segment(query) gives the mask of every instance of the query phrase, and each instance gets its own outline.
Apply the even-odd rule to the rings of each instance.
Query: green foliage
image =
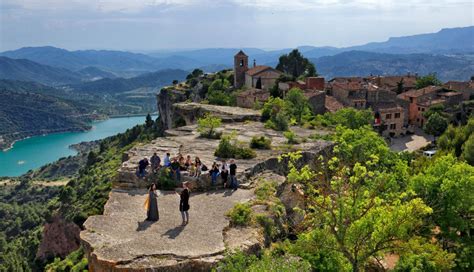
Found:
[[[251,148],[260,149],[271,149],[271,139],[267,138],[264,136],[259,136],[261,137],[255,136],[253,136],[251,140],[250,145]]]
[[[283,132],[283,136],[287,139],[287,143],[290,144],[296,144],[300,143],[298,142],[296,134],[292,130],[288,130],[288,131]]]
[[[200,69],[194,69],[191,73],[186,76],[187,81],[188,80],[193,78],[197,78],[205,73]]]
[[[58,272],[79,272],[88,271],[88,262],[87,258],[85,258],[83,249],[81,246],[79,249],[69,254],[66,258],[62,260],[59,258],[55,258],[53,262],[49,264],[45,267],[45,271]]]
[[[373,121],[373,116],[371,110],[359,110],[352,108],[344,108],[334,113],[326,113],[323,115],[318,115],[317,119],[322,126],[331,127],[335,127],[338,125],[348,128],[353,129],[361,128],[360,127],[371,124]]]
[[[292,76],[295,78],[302,76],[306,77],[317,76],[316,70],[314,64],[312,63],[300,53],[298,49],[293,49],[289,54],[285,54],[280,56],[278,66],[277,64],[276,69]]]
[[[214,153],[215,156],[222,158],[250,159],[256,157],[255,151],[250,148],[243,146],[236,141],[235,137],[227,135],[226,136],[222,136],[218,146]]]
[[[247,203],[237,203],[232,209],[228,211],[226,215],[230,218],[231,224],[237,226],[246,226],[250,224],[252,217],[252,210],[249,204]]]
[[[293,118],[295,118],[297,124],[302,124],[303,119],[308,119],[311,117],[312,113],[308,100],[300,89],[296,88],[292,88],[287,94],[285,98],[288,114]]]
[[[471,134],[471,135],[468,139],[464,144],[462,148],[463,150],[462,156],[466,161],[468,163],[471,165],[474,165],[474,134]]]
[[[449,125],[445,132],[441,135],[437,141],[438,146],[441,150],[445,151],[452,152],[459,158],[466,149],[464,146],[466,142],[474,132],[474,118],[470,118],[465,126],[456,127],[452,125]],[[471,165],[474,165],[471,160]]]
[[[171,176],[170,173],[170,168],[164,167],[160,169],[156,175],[159,176],[155,179],[158,181],[157,184],[158,189],[165,190],[171,190],[175,188],[177,184]]]
[[[218,268],[213,271],[230,272],[255,272],[270,271],[293,272],[307,272],[311,271],[310,264],[303,260],[290,256],[279,256],[265,255],[260,258],[254,255],[248,255],[240,251],[228,255],[219,263]]]
[[[443,83],[437,78],[436,74],[428,74],[428,75],[421,77],[416,80],[416,86],[415,84],[416,89],[421,89],[430,86],[439,86]]]
[[[146,116],[145,123],[145,127],[147,128],[151,128],[154,124],[154,122],[150,114],[148,113]]]
[[[446,119],[444,118],[439,114],[435,112],[431,114],[426,123],[424,127],[425,132],[432,135],[436,136],[440,136],[447,128],[448,127],[448,123]]]
[[[403,244],[400,251],[400,258],[394,270],[398,272],[405,271],[417,271],[421,272],[428,271],[450,271],[453,266],[453,262],[455,255],[443,250],[438,246],[420,238],[415,238]]]
[[[285,99],[271,97],[264,105],[262,109],[262,121],[266,121],[266,127],[281,131],[287,130],[290,119],[294,120],[294,123],[301,125],[303,121],[307,120],[311,117],[312,113],[309,105],[308,100],[300,89],[294,88],[290,90]]]
[[[208,113],[203,117],[197,120],[198,126],[197,130],[201,135],[202,137],[211,138],[220,138],[220,134],[217,134],[215,130],[219,127],[220,127],[222,122],[221,118],[217,117],[214,116]]]
[[[474,204],[474,194],[466,192],[474,192],[474,167],[464,162],[459,161],[451,154],[445,156],[439,157],[423,171],[412,178],[410,184],[410,188],[416,192],[426,203],[436,210],[430,217],[430,222],[432,227],[438,226],[441,231],[437,235],[442,242],[445,248],[452,247],[460,249],[465,245],[472,243],[468,234],[473,227],[472,216]]]

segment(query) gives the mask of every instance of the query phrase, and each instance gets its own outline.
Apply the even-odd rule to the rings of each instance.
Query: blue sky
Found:
[[[76,0],[0,0],[0,51],[14,49],[25,46],[35,46],[50,45],[73,50],[80,49],[155,50],[170,48],[255,47],[270,49],[292,47],[302,45],[325,46],[349,46],[375,41],[383,41],[392,36],[401,36],[438,31],[443,28],[474,25],[474,6],[472,1],[458,0],[261,0]]]

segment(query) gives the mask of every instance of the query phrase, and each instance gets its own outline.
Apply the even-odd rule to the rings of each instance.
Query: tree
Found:
[[[174,85],[176,85],[180,82],[177,80],[173,80],[172,83]]]
[[[198,119],[197,124],[198,122],[198,126],[197,131],[202,135],[200,136],[211,138],[215,136],[215,129],[221,126],[222,120],[218,117],[216,117],[208,113],[203,117]]]
[[[448,127],[448,123],[445,118],[444,118],[439,114],[436,112],[429,117],[426,124],[425,125],[424,129],[427,133],[435,136],[436,137],[440,136],[447,128]]]
[[[449,154],[438,158],[420,173],[411,178],[409,188],[418,194],[434,211],[430,216],[429,224],[428,228],[439,227],[440,232],[436,234],[436,239],[442,243],[444,249],[448,249],[456,252],[459,256],[457,261],[458,263],[470,262],[471,269],[474,264],[474,259],[467,254],[466,256],[461,253],[469,249],[473,255],[474,247],[471,240],[471,233],[474,226],[473,218],[474,196],[474,167],[464,162],[460,161],[451,154]],[[463,257],[471,260],[462,261]]]
[[[294,117],[297,123],[301,124],[304,116],[311,116],[312,112],[307,98],[306,98],[301,90],[297,88],[292,88],[288,93],[284,100],[285,100],[286,104],[286,106],[290,115],[290,116]]]
[[[293,49],[289,54],[285,54],[280,56],[278,66],[277,64],[276,69],[287,74],[292,75],[295,79],[301,76],[308,77],[313,76],[317,76],[316,70],[314,64],[312,63],[300,53],[298,49]]]
[[[470,118],[465,126],[460,126],[456,127],[452,125],[449,125],[446,131],[442,134],[438,140],[438,146],[441,150],[448,151],[454,151],[454,153],[457,157],[461,156],[463,150],[463,146],[468,139],[474,132],[474,118]]]
[[[319,232],[324,241],[314,241],[319,249],[340,253],[351,265],[352,271],[360,271],[372,259],[377,259],[386,252],[398,250],[402,242],[409,241],[423,224],[422,218],[432,212],[431,208],[425,205],[422,200],[408,193],[400,192],[396,183],[402,182],[399,175],[372,166],[379,164],[379,157],[374,154],[366,161],[357,161],[353,166],[338,158],[341,151],[349,152],[346,147],[337,145],[334,150],[336,156],[326,161],[321,158],[319,164],[322,168],[312,171],[307,165],[298,170],[295,165],[297,160],[303,156],[299,153],[290,154],[288,181],[301,183],[305,184],[305,194],[307,202],[307,216],[309,223],[315,231]],[[407,166],[398,166],[405,170]]]
[[[194,69],[191,73],[187,75],[186,79],[188,80],[194,78],[196,78],[204,74],[204,72],[200,69]]]
[[[397,94],[398,94],[402,93],[404,89],[404,80],[402,77],[401,79],[398,83],[397,81],[397,92],[396,90]]]
[[[145,127],[147,128],[151,128],[153,126],[154,122],[150,114],[147,114],[145,122]]]
[[[468,139],[463,145],[462,147],[463,151],[462,155],[466,162],[470,164],[470,165],[474,165],[474,134],[471,134],[471,135]]]
[[[323,115],[319,115],[318,118],[320,122],[323,126],[335,127],[338,125],[353,129],[357,129],[363,126],[370,125],[373,121],[373,116],[371,110],[359,110],[352,108],[344,108],[334,113],[327,112]]]
[[[419,89],[424,88],[430,86],[439,86],[443,83],[437,78],[436,74],[432,73],[425,76],[421,77],[416,80],[416,89]]]

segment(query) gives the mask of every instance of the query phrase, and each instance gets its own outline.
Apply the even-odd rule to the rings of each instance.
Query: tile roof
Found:
[[[241,49],[235,56],[247,56]]]
[[[451,90],[463,91],[474,90],[474,83],[472,82],[451,81],[450,81],[448,81],[442,86],[444,87]]]
[[[343,108],[344,108],[343,104],[338,101],[337,99],[332,96],[330,96],[326,95],[325,104],[325,108],[330,112],[335,112]]]
[[[246,74],[250,75],[248,76],[253,76],[269,69],[271,69],[276,72],[281,73],[280,71],[276,70],[270,66],[258,65],[246,71]]]
[[[400,94],[399,96],[403,98],[404,97],[419,97],[428,94],[434,93],[442,89],[441,87],[437,86],[430,86],[420,89],[416,89],[410,90],[406,92]]]

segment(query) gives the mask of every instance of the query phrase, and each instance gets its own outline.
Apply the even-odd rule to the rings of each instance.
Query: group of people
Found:
[[[185,157],[179,153],[176,157],[171,158],[169,153],[166,154],[163,160],[163,165],[161,165],[161,159],[155,152],[148,162],[147,158],[140,160],[138,164],[137,175],[140,178],[144,178],[147,174],[146,169],[150,164],[152,173],[155,173],[163,167],[169,168],[171,177],[175,179],[177,182],[181,182],[181,172],[184,171],[188,172],[191,177],[199,178],[203,172],[209,171],[211,179],[211,185],[216,186],[219,177],[220,175],[224,187],[229,187],[237,191],[238,183],[236,176],[237,166],[235,162],[232,158],[228,164],[226,160],[223,159],[219,165],[215,160],[210,169],[202,163],[199,157],[195,157],[194,162],[189,154]]]
[[[152,184],[149,188],[148,195],[145,202],[145,207],[147,211],[147,216],[146,221],[159,221],[158,199],[157,201],[158,196],[156,184]],[[182,218],[182,225],[184,226],[189,223],[189,215],[188,210],[189,212],[190,207],[189,203],[190,191],[186,182],[182,184],[183,188],[182,192],[175,192],[180,197],[179,208]]]

